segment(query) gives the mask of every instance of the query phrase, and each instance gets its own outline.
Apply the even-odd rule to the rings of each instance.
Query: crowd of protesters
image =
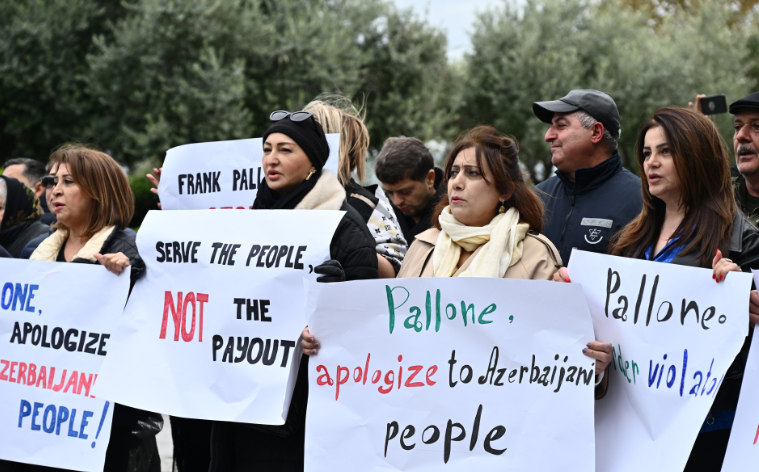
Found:
[[[365,180],[369,135],[361,112],[342,97],[321,97],[299,111],[274,111],[271,126],[263,135],[263,168],[265,176],[252,206],[253,210],[288,209],[345,211],[330,244],[330,259],[315,268],[321,282],[400,277],[490,277],[571,282],[566,269],[573,249],[709,269],[718,284],[732,271],[759,269],[759,100],[759,91],[732,103],[736,168],[731,173],[727,151],[716,128],[698,109],[662,107],[640,129],[635,149],[640,177],[624,168],[616,146],[622,129],[616,104],[610,95],[595,90],[573,90],[560,100],[534,102],[534,115],[549,126],[545,135],[557,174],[533,187],[520,167],[518,142],[489,125],[462,132],[453,144],[442,169],[435,167],[431,153],[418,138],[396,137],[386,140],[376,159],[375,173],[381,185],[362,187],[357,181]],[[146,269],[137,251],[134,232],[126,227],[134,213],[134,198],[123,170],[109,155],[81,145],[64,145],[51,154],[47,167],[36,160],[21,158],[6,161],[0,181],[0,257],[99,264],[117,275],[130,266],[132,286]],[[306,327],[302,334],[303,357],[286,422],[282,426],[230,423],[171,418],[175,465],[181,471],[303,471],[305,422],[308,393],[308,356],[317,355],[320,345]],[[162,426],[161,415],[117,404],[105,464],[105,471],[160,471],[155,436]],[[751,339],[750,333],[731,367],[698,436],[685,471],[720,471],[735,413]],[[612,355],[611,345],[601,340],[589,340],[583,353],[596,360],[596,398],[602,398],[610,387],[605,372]],[[330,152],[325,133],[341,135],[337,176],[324,168]],[[43,467],[0,461],[0,471],[32,471]],[[750,322],[759,322],[759,293],[750,292]],[[157,186],[162,172],[157,168],[148,178]]]

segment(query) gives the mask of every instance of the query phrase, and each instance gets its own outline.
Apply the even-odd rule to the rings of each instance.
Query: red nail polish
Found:
[[[569,278],[565,278],[565,282],[569,283],[570,282]]]
[[[716,279],[716,275],[714,273],[713,275],[713,279]]]

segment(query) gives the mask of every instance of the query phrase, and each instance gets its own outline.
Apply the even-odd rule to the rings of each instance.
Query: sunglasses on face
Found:
[[[42,185],[45,189],[51,189],[55,186],[56,182],[56,177],[52,175],[46,175],[41,178],[40,181]]]

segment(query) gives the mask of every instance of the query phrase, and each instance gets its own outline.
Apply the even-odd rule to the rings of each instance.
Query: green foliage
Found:
[[[85,77],[89,69],[84,57],[92,47],[92,35],[107,32],[109,22],[117,19],[124,13],[118,3],[105,0],[6,0],[0,3],[0,160],[22,156],[46,160],[52,148],[66,141],[75,140],[87,141],[88,137],[83,132],[83,124],[96,116],[96,106],[87,90]]]
[[[468,59],[461,125],[467,127],[479,123],[492,123],[499,129],[516,136],[522,144],[521,157],[533,177],[546,178],[551,165],[548,145],[542,141],[547,126],[535,118],[531,108],[532,102],[558,99],[574,88],[593,88],[608,92],[615,100],[621,115],[622,131],[620,150],[627,167],[636,171],[634,144],[639,126],[653,115],[657,108],[668,105],[684,106],[699,93],[725,93],[730,101],[749,93],[745,56],[746,33],[744,29],[727,27],[736,13],[715,1],[704,1],[696,14],[678,13],[664,18],[660,28],[651,29],[646,12],[623,8],[614,0],[597,4],[582,0],[529,0],[521,10],[505,4],[503,8],[480,15],[472,39],[474,51]],[[726,139],[731,140],[730,118],[724,115],[715,120]]]

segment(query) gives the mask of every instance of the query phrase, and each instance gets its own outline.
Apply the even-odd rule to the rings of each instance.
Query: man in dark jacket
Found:
[[[545,136],[545,141],[551,143],[552,163],[557,168],[556,175],[536,186],[537,192],[545,207],[546,221],[544,233],[559,250],[563,263],[567,266],[573,248],[604,254],[609,241],[615,233],[626,225],[642,211],[641,183],[639,178],[623,168],[621,158],[617,150],[617,141],[621,131],[618,111],[615,103],[609,95],[595,90],[574,90],[559,100],[533,103],[533,111],[540,120],[551,125]]]
[[[733,141],[738,172],[733,178],[733,186],[737,203],[746,216],[755,226],[759,226],[759,92],[756,92],[732,103],[729,108],[730,113],[735,115],[734,122],[734,136]]]
[[[445,185],[441,186],[444,171],[434,166],[434,160],[430,152],[421,141],[415,138],[399,137],[387,139],[376,160],[375,173],[394,208],[400,227],[409,246],[413,243],[415,236],[431,227],[431,216],[441,196],[446,190]]]

